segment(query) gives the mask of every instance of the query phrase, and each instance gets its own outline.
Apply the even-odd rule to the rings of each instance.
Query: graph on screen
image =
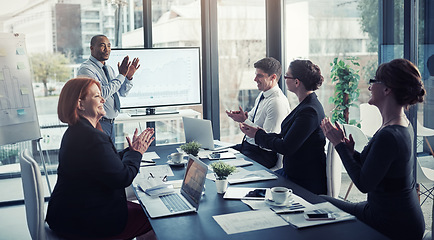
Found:
[[[153,108],[163,106],[190,105],[201,103],[200,53],[198,48],[154,48],[150,49],[112,49],[109,59],[106,63],[114,68],[117,75],[118,73],[117,64],[122,61],[124,57],[128,55],[131,61],[134,57],[138,57],[140,66],[134,75],[132,82],[134,86],[127,95],[126,97],[121,97],[121,108],[125,109],[132,108]]]

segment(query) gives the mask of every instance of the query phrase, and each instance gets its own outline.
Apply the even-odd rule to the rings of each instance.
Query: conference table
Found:
[[[304,239],[308,240],[317,239],[331,239],[335,240],[342,239],[360,239],[362,240],[389,239],[372,228],[358,220],[353,220],[298,229],[290,225],[246,232],[233,234],[228,235],[213,218],[213,216],[238,212],[251,211],[250,207],[239,200],[231,200],[223,199],[223,194],[218,194],[216,190],[216,184],[211,180],[206,178],[205,189],[205,194],[203,195],[197,212],[153,219],[148,216],[154,231],[158,239],[163,240],[181,239],[186,240],[196,239],[200,240],[211,239],[247,239],[251,240],[256,239]],[[275,179],[238,184],[230,186],[244,187],[267,188],[278,186],[284,186],[292,189],[293,193],[313,204],[324,202],[326,201],[317,195],[312,193],[292,182],[282,177]],[[154,151],[162,158],[155,161],[157,165],[166,164],[166,156],[174,152],[179,145],[174,145],[156,146],[149,148],[147,152]],[[185,167],[171,167],[174,174],[172,177],[168,177],[168,181],[182,179],[185,171]],[[241,156],[255,164],[244,167],[248,170],[259,170],[265,168],[244,156]],[[209,159],[201,159],[206,164],[210,163]],[[139,191],[136,187],[133,191]]]

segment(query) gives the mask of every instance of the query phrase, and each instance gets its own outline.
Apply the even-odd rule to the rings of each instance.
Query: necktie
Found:
[[[117,111],[120,111],[120,102],[119,97],[117,93],[118,92],[114,93],[113,98],[114,96],[114,106]],[[102,67],[104,72],[106,76],[108,81],[110,82],[111,79],[109,74],[108,69],[106,65],[105,65]]]
[[[264,93],[262,93],[259,100],[254,112],[252,119],[252,122],[254,122],[255,116],[259,106],[260,102],[265,98],[263,94]]]
[[[262,93],[259,100],[257,104],[252,118],[252,122],[254,122],[254,119],[260,103],[265,97],[264,97],[263,93]],[[245,140],[246,142],[246,136],[245,134],[242,141],[241,150],[243,149],[243,144]]]

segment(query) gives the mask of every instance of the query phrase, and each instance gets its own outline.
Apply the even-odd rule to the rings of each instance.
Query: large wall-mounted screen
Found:
[[[195,104],[201,104],[200,54],[198,46],[189,48],[163,48],[141,49],[112,49],[109,59],[107,63],[114,68],[117,75],[118,73],[117,63],[122,61],[124,57],[128,55],[131,62],[133,58],[138,57],[140,66],[134,75],[133,80],[134,85],[126,97],[120,97],[121,104],[121,108],[125,109],[136,108],[153,108],[163,106],[190,105]]]

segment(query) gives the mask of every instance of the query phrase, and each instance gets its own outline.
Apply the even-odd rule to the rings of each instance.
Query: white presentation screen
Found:
[[[161,106],[188,105],[197,104],[201,103],[200,55],[198,46],[190,48],[163,48],[141,49],[112,49],[109,59],[107,63],[114,68],[117,75],[118,73],[117,63],[122,61],[124,57],[128,55],[131,62],[133,58],[138,57],[140,66],[134,75],[132,82],[134,86],[127,95],[126,97],[120,97],[121,104],[121,108],[125,109],[132,108],[153,108]]]

